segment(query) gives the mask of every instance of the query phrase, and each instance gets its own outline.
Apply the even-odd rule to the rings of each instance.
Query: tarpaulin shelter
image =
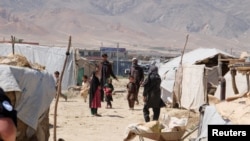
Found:
[[[218,85],[218,78],[221,74],[223,76],[229,69],[227,64],[221,64],[218,59],[235,58],[235,57],[225,52],[218,49],[212,48],[199,48],[189,52],[184,53],[182,60],[183,71],[182,75],[180,79],[182,79],[181,86],[182,84],[181,90],[182,94],[179,100],[188,100],[183,97],[189,98],[190,102],[184,101],[181,103],[185,102],[190,103],[184,108],[197,107],[204,103],[197,103],[193,101],[203,101],[198,98],[204,98],[197,96],[203,95],[206,90],[206,82],[211,82]],[[162,89],[162,97],[164,101],[166,101],[173,98],[174,85],[176,81],[176,72],[179,67],[181,59],[181,55],[160,66],[159,69],[159,73],[162,79],[161,87]]]
[[[52,101],[55,97],[56,91],[55,87],[55,83],[53,75],[44,70],[41,70],[32,68],[30,64],[23,58],[19,59],[19,61],[25,61],[21,63],[19,62],[13,63],[13,60],[10,60],[10,58],[1,58],[0,65],[0,87],[4,90],[6,94],[10,99],[12,104],[17,111],[17,118],[18,116],[17,125],[17,141],[21,141],[25,140],[27,141],[31,140],[38,141],[44,141],[48,140],[49,136],[49,122],[48,118],[49,114],[49,108]]]
[[[230,60],[229,67],[230,67],[230,71],[226,74],[225,74],[224,78],[226,83],[225,94],[225,98],[226,100],[229,96],[230,97],[246,93],[247,92],[250,90],[250,84],[249,80],[250,70],[250,60],[247,59],[250,59],[250,55],[249,55],[245,52],[243,52],[240,57],[241,58],[237,59]],[[219,99],[220,99],[220,93],[221,89],[219,86],[217,90],[216,88],[216,91],[214,95]]]
[[[15,44],[14,50],[15,54],[19,54],[25,56],[29,62],[33,63],[37,63],[41,65],[45,66],[45,70],[49,73],[53,74],[56,70],[60,72],[62,70],[64,61],[66,57],[66,53],[67,49],[66,47],[53,47],[37,45],[23,44]],[[67,90],[68,87],[77,84],[77,79],[79,78],[78,74],[79,68],[85,68],[86,71],[83,74],[89,75],[92,70],[94,69],[93,64],[92,64],[87,60],[79,56],[79,52],[77,48],[71,48],[69,58],[68,56],[68,61],[65,69],[63,78],[62,83],[62,90]],[[0,56],[8,56],[6,55],[12,54],[12,44],[8,43],[4,43],[0,44]]]

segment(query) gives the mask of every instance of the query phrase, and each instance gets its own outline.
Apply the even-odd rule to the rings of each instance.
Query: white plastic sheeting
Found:
[[[197,111],[201,105],[205,104],[205,94],[204,79],[204,75],[205,65],[187,65],[183,66],[183,68],[182,88],[181,88],[182,93],[180,99],[181,103],[181,107],[188,109],[193,109]]]
[[[16,91],[16,98],[17,96],[15,108],[17,110],[18,114],[18,118],[28,125],[30,127],[35,130],[37,129],[38,121],[41,116],[49,107],[56,94],[55,83],[54,79],[52,74],[50,74],[46,71],[40,71],[28,68],[12,66],[8,65],[0,65],[0,87],[2,87],[6,92],[11,91]]]
[[[66,52],[67,48],[59,47],[52,47],[35,45],[19,44],[15,44],[15,52],[16,54],[20,54],[26,57],[29,62],[33,63],[37,63],[46,67],[46,71],[52,74],[56,71],[57,71],[61,72],[63,67],[64,61],[66,57]],[[74,52],[71,48],[69,58],[67,62],[63,77],[62,84],[62,90],[66,90],[69,86],[74,85],[76,84],[75,65]],[[0,56],[6,56],[12,53],[12,45],[8,43],[3,43],[5,44],[0,44]]]
[[[0,65],[0,87],[2,87],[3,88],[5,92],[14,91],[21,91],[21,88],[20,88],[18,83],[16,79],[12,73],[11,69],[8,67],[6,66],[8,65]]]
[[[223,119],[221,115],[217,112],[216,107],[212,105],[213,106],[206,106],[203,118],[201,123],[199,124],[201,124],[201,128],[200,135],[198,135],[198,137],[194,140],[196,141],[200,141],[202,139],[207,138],[208,132],[208,125],[222,125],[231,124],[230,121],[227,121]]]
[[[238,71],[235,77],[235,80],[236,84],[239,94],[241,94],[247,92],[247,82],[246,75],[241,74],[243,73],[238,73]],[[224,77],[226,82],[225,96],[227,96],[224,98],[232,97],[230,96],[235,96],[235,94],[233,90],[232,83],[232,78],[230,70]],[[221,89],[220,85],[219,84],[214,95],[219,99],[220,99]]]

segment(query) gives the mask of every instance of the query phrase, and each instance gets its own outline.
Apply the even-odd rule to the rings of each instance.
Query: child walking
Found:
[[[89,80],[87,75],[84,75],[82,79],[82,85],[80,93],[80,94],[83,98],[85,103],[87,101],[87,97],[89,92],[90,85]]]
[[[111,101],[113,101],[112,93],[114,89],[114,87],[112,83],[112,79],[110,79],[112,78],[108,79],[108,81],[104,86],[103,90],[105,94],[105,100],[107,103],[106,109],[107,108],[112,108],[112,104]]]
[[[127,97],[129,108],[130,110],[134,110],[134,106],[136,99],[137,92],[137,88],[134,77],[133,76],[129,76],[129,83],[127,85],[127,90],[128,92]]]

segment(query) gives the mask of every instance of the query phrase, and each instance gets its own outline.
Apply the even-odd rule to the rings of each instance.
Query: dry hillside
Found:
[[[201,47],[208,47],[219,48],[231,52],[237,52],[248,49],[249,32],[250,22],[250,11],[248,7],[250,3],[248,0],[222,0],[218,1],[214,0],[191,0],[187,1],[177,0],[153,0],[155,1],[147,0],[55,0],[51,1],[47,0],[1,0],[0,7],[0,38],[7,40],[13,35],[26,41],[39,42],[41,44],[66,46],[69,34],[73,37],[73,46],[85,48],[98,48],[102,42],[104,46],[115,46],[118,41],[121,47],[125,47],[135,50],[143,50],[163,52],[173,49],[181,49],[184,44],[186,35],[190,34],[188,48],[191,49]]]

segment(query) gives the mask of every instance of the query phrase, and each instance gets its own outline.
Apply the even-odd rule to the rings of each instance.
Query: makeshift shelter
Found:
[[[222,90],[219,86],[215,94],[215,98],[216,97],[221,100],[221,101],[216,104],[212,105],[203,105],[203,112],[201,112],[200,125],[198,136],[194,141],[208,140],[208,125],[230,124],[235,125],[250,125],[250,113],[249,115],[250,107],[250,86],[249,82],[250,68],[250,55],[248,57],[244,59],[240,57],[239,59],[229,59],[229,63],[230,71],[224,77],[226,83],[225,94],[224,99],[221,99],[219,92]],[[226,61],[227,59],[223,60]]]
[[[56,71],[61,71],[63,67],[63,65],[66,55],[67,48],[61,47],[53,47],[36,45],[22,44],[15,44],[14,49],[15,54],[19,54],[25,56],[29,62],[33,63],[37,63],[45,67],[45,69],[48,73],[52,74]],[[89,62],[89,61],[85,59],[80,57],[79,52],[79,50],[75,48],[71,48],[69,57],[65,70],[62,82],[62,90],[67,90],[68,86],[76,85],[79,80],[84,74],[89,75],[90,75],[91,70],[94,70],[94,65]],[[7,43],[4,43],[0,44],[0,56],[6,56],[10,54],[12,54],[12,44]]]
[[[7,96],[11,99],[11,103],[17,111],[17,118],[18,116],[17,125],[17,141],[47,141],[49,137],[49,109],[50,105],[56,94],[55,83],[53,75],[42,69],[32,68],[33,64],[29,63],[23,56],[18,55],[14,55],[9,57],[0,57],[0,87],[6,92]]]
[[[246,92],[247,90],[247,84],[246,75],[240,74],[242,73],[237,73],[235,77],[235,81],[237,86],[238,93],[236,94],[241,94]],[[234,91],[232,86],[233,82],[230,70],[224,77],[226,83],[225,92],[225,98],[226,98],[236,95]],[[217,87],[217,88],[214,95],[216,98],[220,99],[221,95],[221,87]]]
[[[243,94],[249,91],[250,87],[249,81],[250,69],[250,60],[248,60],[250,57],[246,52],[243,52],[240,58],[238,59],[231,59],[229,63],[230,71],[224,76],[225,82],[225,99],[227,99],[229,97],[235,96],[241,94]],[[218,87],[214,95],[216,98],[220,99],[220,95],[221,89],[222,88]],[[244,53],[245,57],[243,55]]]
[[[180,79],[182,79],[181,83],[177,85],[181,85],[181,95],[176,99],[182,102],[180,103],[186,103],[184,108],[193,109],[193,108],[197,109],[200,105],[204,104],[206,97],[205,95],[206,91],[206,85],[208,81],[216,85],[218,84],[219,76],[223,76],[227,73],[229,69],[226,62],[220,62],[219,59],[237,58],[227,53],[217,49],[213,48],[199,48],[189,52],[184,53],[182,60],[182,68],[183,70]],[[176,72],[179,67],[181,59],[181,55],[160,66],[159,69],[159,73],[162,79],[161,87],[162,89],[162,99],[166,102],[172,102],[174,95],[173,96],[174,89],[174,85],[176,81]]]
[[[76,71],[77,76],[76,80],[76,84],[79,85],[81,85],[82,81],[82,76],[85,75],[89,76],[89,77],[91,76],[93,71],[95,71],[96,66],[94,62],[90,61],[86,58],[81,57],[78,49],[75,49],[75,55]]]
[[[208,125],[249,125],[250,123],[250,119],[249,121],[250,115],[249,113],[250,109],[250,105],[249,94],[245,97],[239,98],[232,101],[223,101],[217,104],[213,105],[204,105],[203,109],[204,109],[201,113],[200,123],[199,128],[198,135],[195,141],[207,141],[208,139]]]

